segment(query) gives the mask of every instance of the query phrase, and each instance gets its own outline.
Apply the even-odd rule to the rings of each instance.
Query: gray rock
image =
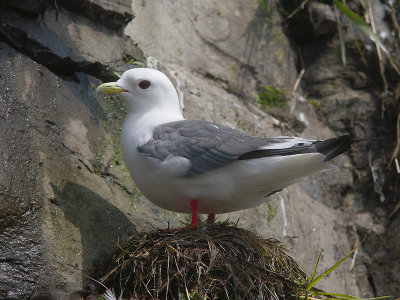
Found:
[[[30,18],[26,18],[16,11],[0,9],[0,16],[2,23],[0,30],[0,38],[29,57],[48,68],[58,75],[78,80],[76,76],[76,72],[86,73],[105,81],[116,80],[117,76],[113,73],[112,67],[117,67],[123,58],[129,55],[142,60],[140,52],[129,39],[116,33],[105,26],[64,10],[58,12],[54,10],[48,10],[44,12],[40,22]]]
[[[63,82],[51,72],[1,43],[1,55],[3,59],[2,111],[0,120],[2,132],[1,152],[4,158],[1,167],[1,220],[2,249],[1,254],[1,298],[20,298],[43,297],[49,294],[58,299],[57,294],[67,294],[75,290],[82,290],[83,274],[89,274],[104,252],[110,251],[114,247],[118,237],[136,232],[134,226],[127,216],[106,200],[112,198],[111,190],[121,188],[116,185],[109,187],[101,177],[91,172],[89,160],[93,160],[94,140],[103,135],[101,125],[92,111],[101,112],[101,108],[95,103],[83,103],[81,90],[90,90],[89,86]],[[125,199],[132,196],[125,193]],[[91,101],[95,100],[91,94]]]
[[[208,76],[218,82],[226,89],[238,94],[242,94],[248,99],[254,98],[255,88],[259,88],[265,85],[276,85],[287,89],[292,87],[296,79],[295,64],[295,55],[291,49],[289,42],[280,24],[282,20],[278,10],[273,8],[268,11],[258,5],[257,1],[245,3],[238,1],[223,2],[207,1],[176,1],[172,3],[164,4],[160,2],[143,2],[139,0],[134,0],[133,5],[136,18],[129,23],[125,32],[149,55],[154,56],[165,63],[171,62],[180,64],[191,70]]]
[[[314,35],[318,36],[335,33],[337,30],[337,24],[335,16],[331,5],[313,1],[309,3],[307,8],[309,12],[310,17],[310,21],[313,27]]]
[[[42,204],[43,192],[38,184],[38,178],[40,174],[40,159],[38,154],[35,150],[35,142],[33,136],[35,129],[35,120],[30,112],[31,108],[27,102],[32,101],[28,97],[29,93],[28,86],[21,86],[18,77],[19,73],[13,66],[21,63],[21,56],[5,44],[0,43],[0,55],[2,59],[2,66],[1,75],[2,83],[0,87],[1,100],[0,127],[0,151],[1,155],[0,164],[0,236],[1,243],[0,252],[0,297],[4,299],[18,299],[30,297],[39,297],[45,295],[45,279],[46,275],[45,262],[42,256],[43,250],[40,228],[41,222],[39,212]],[[21,97],[19,90],[25,87],[25,97]]]
[[[44,12],[50,5],[48,0],[1,0],[0,2],[0,6],[14,9],[23,13],[35,16]]]
[[[131,1],[127,0],[110,1],[102,0],[93,1],[89,0],[62,0],[57,3],[61,6],[59,7],[64,7],[72,12],[77,13],[93,21],[98,24],[102,24],[107,26],[116,31],[122,31],[128,22],[132,20],[133,17],[131,5]]]

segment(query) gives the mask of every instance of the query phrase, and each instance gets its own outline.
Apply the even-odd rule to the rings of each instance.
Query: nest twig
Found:
[[[174,231],[158,230],[133,236],[127,241],[120,245],[108,272],[100,281],[110,288],[124,290],[124,296],[134,299],[213,299],[282,299],[302,293],[306,276],[293,259],[284,252],[284,248],[274,239],[264,239],[248,231],[226,223],[221,224],[203,225],[196,229],[187,228]]]

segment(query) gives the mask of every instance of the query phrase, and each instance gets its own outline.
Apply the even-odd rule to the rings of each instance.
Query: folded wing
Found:
[[[161,125],[155,128],[153,134],[153,139],[138,147],[139,152],[153,159],[164,161],[169,158],[176,157],[183,157],[189,161],[190,165],[185,174],[187,176],[196,176],[228,165],[238,160],[244,160],[274,156],[285,156],[306,153],[320,152],[326,156],[325,162],[349,149],[352,142],[350,136],[343,136],[323,141],[310,140],[294,137],[261,138],[252,136],[240,131],[224,126],[204,121],[188,120],[184,120]]]

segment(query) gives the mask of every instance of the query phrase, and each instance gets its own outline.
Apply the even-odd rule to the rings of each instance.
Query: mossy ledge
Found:
[[[176,230],[156,230],[130,237],[126,242],[119,244],[105,275],[99,279],[107,288],[116,290],[118,296],[122,287],[124,298],[135,299],[283,299],[291,298],[297,299],[304,295],[306,276],[293,259],[285,253],[285,249],[281,246],[279,241],[271,239],[264,239],[253,233],[226,222],[214,224],[201,224],[197,229],[187,228]]]

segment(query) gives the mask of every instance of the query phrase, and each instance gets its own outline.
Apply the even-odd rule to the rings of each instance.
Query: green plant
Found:
[[[345,5],[345,1],[340,2],[339,0],[334,0],[334,4],[339,10],[342,13],[355,25],[373,42],[374,42],[379,49],[383,51],[383,52],[392,64],[392,66],[398,71],[397,61],[391,55],[387,49],[379,38],[374,32],[371,26],[366,23],[361,16],[360,16]],[[345,44],[341,27],[338,21],[338,26],[339,34],[341,45],[342,61],[345,66],[346,64],[346,59]],[[356,48],[359,49],[359,47]]]
[[[272,221],[275,218],[276,214],[276,210],[272,203],[271,202],[267,202],[268,209],[267,212],[267,218],[268,222]]]
[[[322,109],[321,108],[321,105],[320,104],[317,100],[313,99],[309,99],[308,102],[312,105],[318,110]]]
[[[270,10],[266,3],[265,2],[267,1],[261,0],[257,0],[258,3],[260,7],[264,10],[267,15],[270,13]]]
[[[128,64],[139,65],[144,65],[144,63],[134,58],[135,57],[129,54],[127,54],[127,55],[123,57],[124,62]]]
[[[232,71],[232,75],[234,75],[238,69],[238,66],[234,64],[234,65],[231,66]]]
[[[281,45],[281,38],[280,34],[275,31],[273,27],[271,31],[274,39],[278,45]]]
[[[281,109],[286,103],[286,92],[273,86],[265,86],[262,92],[259,93],[258,98],[258,102],[262,108],[280,107]]]
[[[284,50],[281,48],[277,49],[274,53],[274,56],[277,62],[277,65],[280,67],[282,67],[282,65],[284,57]]]
[[[357,244],[348,254],[326,270],[323,273],[316,277],[315,278],[317,269],[323,250],[321,250],[317,259],[312,276],[307,280],[305,291],[305,295],[300,297],[302,299],[309,299],[309,293],[313,296],[323,296],[327,299],[348,300],[373,300],[384,299],[392,296],[385,296],[373,298],[367,298],[369,299],[355,297],[350,295],[334,293],[330,293],[317,290],[312,290],[316,283],[317,283],[322,279],[327,276],[337,268],[347,259],[359,248],[361,244]],[[314,297],[311,299],[315,299]]]
[[[127,55],[123,57],[123,59],[126,63],[130,64],[134,64],[135,62],[135,61],[134,57],[130,55]]]

